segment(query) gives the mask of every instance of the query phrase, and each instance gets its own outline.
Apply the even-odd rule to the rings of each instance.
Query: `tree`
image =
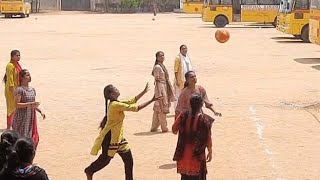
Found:
[[[105,12],[109,12],[109,0],[104,0],[104,10]]]

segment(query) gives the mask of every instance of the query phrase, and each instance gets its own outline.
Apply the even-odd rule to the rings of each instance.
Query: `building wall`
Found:
[[[40,11],[43,10],[60,10],[59,7],[60,0],[40,0]]]

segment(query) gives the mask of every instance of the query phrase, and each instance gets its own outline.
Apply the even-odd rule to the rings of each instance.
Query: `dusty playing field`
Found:
[[[10,51],[18,48],[21,52],[21,65],[30,70],[32,77],[32,85],[37,91],[37,100],[41,102],[41,107],[48,117],[45,121],[39,120],[40,143],[35,162],[45,169],[51,180],[85,180],[83,169],[98,157],[89,154],[92,145],[99,132],[98,125],[104,114],[104,100],[102,91],[105,85],[112,83],[120,89],[122,98],[134,96],[142,90],[146,82],[151,82],[151,90],[140,102],[146,101],[153,96],[153,79],[150,74],[154,63],[154,54],[159,50],[164,51],[166,58],[165,63],[171,73],[171,78],[173,82],[173,63],[181,44],[186,44],[198,77],[198,83],[206,88],[209,97],[223,117],[217,118],[213,128],[214,152],[214,161],[208,164],[208,179],[318,179],[320,175],[320,125],[317,119],[320,115],[316,106],[304,107],[318,102],[320,86],[319,82],[320,72],[319,46],[300,42],[267,26],[260,28],[250,25],[234,24],[226,28],[231,34],[231,40],[224,44],[217,43],[214,39],[215,28],[209,23],[203,23],[196,15],[174,14],[159,14],[156,21],[152,21],[152,14],[113,15],[105,14],[57,13],[51,14],[32,15],[25,19],[0,19],[0,75],[4,74]],[[151,125],[152,105],[140,112],[126,114],[125,125],[125,135],[131,146],[134,158],[134,175],[136,180],[172,180],[181,178],[176,172],[175,164],[172,159],[177,137],[171,133],[148,134]],[[95,174],[95,179],[104,179],[117,180],[124,179],[124,170],[121,158],[116,156],[108,167]],[[6,109],[4,94],[0,98],[0,129],[5,128]],[[170,128],[174,118],[169,118],[168,122]]]

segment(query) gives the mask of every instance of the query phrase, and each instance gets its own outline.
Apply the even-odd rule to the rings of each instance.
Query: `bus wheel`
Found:
[[[307,26],[303,27],[301,34],[301,39],[304,41],[302,42],[310,43],[309,36],[309,25],[305,25]]]
[[[27,14],[26,17],[29,17],[29,14]]]
[[[21,14],[21,17],[24,18],[27,16],[25,14]]]
[[[221,28],[226,26],[227,23],[228,25],[228,21],[226,17],[221,15],[219,16],[217,16],[214,21],[215,22],[213,22],[216,27]]]
[[[274,20],[275,21],[271,24],[275,27],[277,27],[277,16]]]

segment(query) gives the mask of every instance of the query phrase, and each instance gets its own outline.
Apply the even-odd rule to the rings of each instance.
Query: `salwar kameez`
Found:
[[[15,108],[14,91],[9,90],[12,89],[14,90],[19,84],[19,73],[20,73],[22,69],[19,63],[15,63],[9,62],[6,67],[5,80],[5,94],[7,109],[7,126],[8,128],[12,127],[13,116],[15,111]]]
[[[155,79],[155,87],[154,94],[155,92],[155,97],[163,97],[163,98],[154,102],[153,111],[154,109],[151,131],[156,131],[159,126],[161,126],[162,131],[164,132],[168,131],[167,124],[166,115],[171,112],[170,111],[171,104],[175,99],[173,88],[169,80],[169,78],[166,72],[164,65],[160,64],[156,64],[154,67],[153,71],[153,75]]]
[[[181,174],[181,180],[206,180],[206,172],[207,174],[206,161],[205,148],[209,148],[212,147],[211,130],[211,126],[214,120],[214,119],[209,116],[205,114],[201,114],[197,116],[192,119],[190,112],[180,113],[172,128],[173,133],[179,132],[178,142],[173,160],[177,161],[177,172]]]

